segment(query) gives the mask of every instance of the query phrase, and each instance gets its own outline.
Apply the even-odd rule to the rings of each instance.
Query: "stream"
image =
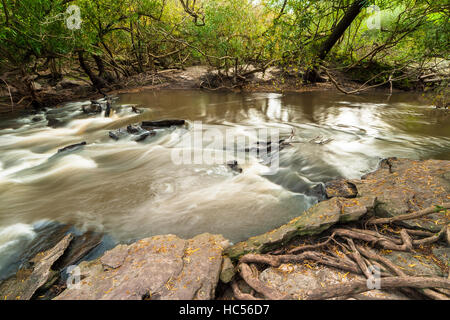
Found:
[[[231,93],[182,90],[163,90],[123,94],[114,99],[112,115],[106,119],[103,114],[85,115],[80,107],[90,101],[71,102],[38,114],[0,118],[0,268],[29,241],[38,236],[35,227],[49,220],[73,224],[78,230],[92,230],[106,233],[119,242],[127,242],[158,234],[174,234],[186,238],[205,232],[222,234],[234,243],[267,231],[293,219],[318,201],[313,191],[319,185],[335,178],[358,178],[376,168],[380,159],[393,156],[416,159],[450,159],[450,116],[443,111],[435,109],[418,94],[396,93],[389,97],[381,93],[351,96],[330,92],[286,93]],[[272,175],[264,174],[266,166],[258,157],[248,156],[243,149],[232,154],[242,169],[242,173],[233,172],[225,163],[174,163],[173,152],[205,148],[228,152],[234,143],[216,144],[196,133],[220,132],[235,137],[245,137],[251,147],[260,141],[255,132],[260,129],[276,130],[283,139],[290,136],[292,142],[278,153],[279,169]],[[138,143],[129,137],[115,141],[108,136],[109,131],[144,121],[160,119],[186,119],[187,125],[156,129],[156,134]],[[86,145],[73,151],[57,153],[63,147],[85,141]],[[132,104],[145,111],[140,115],[132,111]],[[194,143],[190,146],[179,143],[186,138]],[[50,119],[57,120],[58,126],[48,126]],[[194,124],[200,121],[203,127],[195,129]]]

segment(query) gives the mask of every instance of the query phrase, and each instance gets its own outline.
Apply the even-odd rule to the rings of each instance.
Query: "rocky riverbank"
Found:
[[[450,258],[449,204],[450,200],[450,161],[432,160],[424,161],[390,158],[382,161],[376,171],[356,180],[337,180],[326,184],[325,193],[326,199],[277,229],[233,245],[220,235],[202,234],[186,240],[173,235],[164,235],[143,239],[131,244],[119,244],[110,250],[102,241],[102,235],[90,232],[80,235],[68,226],[59,226],[45,241],[45,247],[31,243],[30,247],[45,249],[37,252],[30,249],[28,255],[23,258],[17,273],[0,283],[0,296],[4,299],[196,299],[298,299],[311,298],[380,299],[448,299],[450,292],[449,268]],[[369,290],[361,285],[366,283],[367,271],[371,263],[379,267],[381,276],[386,277],[379,290]],[[67,267],[78,265],[69,277]]]
[[[270,67],[264,72],[251,73],[242,85],[238,86],[217,83],[217,72],[211,70],[206,66],[193,66],[182,69],[169,69],[156,72],[148,72],[126,78],[102,90],[109,95],[113,95],[125,93],[133,93],[148,90],[175,89],[201,89],[217,91],[274,92],[299,92],[323,90],[338,90],[331,82],[303,83],[302,76],[299,72],[287,71],[279,67]],[[43,105],[50,107],[59,105],[69,101],[84,99],[98,99],[103,96],[90,84],[89,80],[81,76],[75,77],[65,77],[55,84],[44,77],[37,76],[33,78],[33,86]],[[9,88],[13,91],[0,91],[0,113],[8,113],[25,109],[31,109],[30,102],[13,89]],[[339,81],[347,88],[357,88],[360,84],[350,80],[343,75],[339,73]],[[388,93],[388,88],[377,88],[378,91],[386,90]],[[20,101],[11,105],[11,98],[15,101]]]

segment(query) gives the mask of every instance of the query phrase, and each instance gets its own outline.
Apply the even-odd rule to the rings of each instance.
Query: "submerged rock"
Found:
[[[137,113],[135,114],[139,114],[143,113],[143,110],[140,109],[135,106],[131,106],[132,112]]]
[[[57,118],[51,117],[47,117],[47,126],[52,128],[56,128],[63,127],[66,123],[66,121]]]
[[[36,115],[38,116],[34,116],[31,120],[33,122],[37,122],[45,120],[45,117],[41,115]]]
[[[305,192],[306,195],[315,197],[319,200],[317,201],[322,201],[326,199],[326,190],[322,182],[317,184],[307,189]]]
[[[82,279],[78,286],[66,289],[55,300],[77,299],[87,300],[108,299],[125,300],[158,299],[171,300],[169,299],[204,300],[214,298],[216,287],[222,267],[222,254],[229,242],[219,235],[202,234],[188,240],[184,240],[172,235],[157,236],[140,240],[130,245],[120,245],[105,253],[102,257],[90,262],[84,262],[80,264]]]

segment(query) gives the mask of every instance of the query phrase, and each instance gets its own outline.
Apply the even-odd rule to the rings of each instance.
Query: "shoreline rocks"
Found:
[[[381,161],[378,169],[358,179],[340,179],[325,184],[327,199],[316,204],[286,224],[276,229],[232,245],[221,235],[202,234],[186,240],[173,235],[164,235],[143,239],[128,245],[121,244],[88,260],[84,258],[102,243],[101,235],[89,232],[82,235],[72,235],[69,226],[63,225],[44,239],[36,239],[30,247],[30,251],[20,269],[15,275],[0,283],[0,294],[10,299],[31,299],[40,294],[47,299],[63,300],[68,299],[165,299],[214,299],[218,283],[228,284],[235,278],[236,268],[233,263],[246,253],[264,253],[285,246],[302,237],[318,235],[337,224],[358,221],[368,215],[387,217],[416,211],[423,208],[448,202],[450,191],[450,161],[430,160],[423,161],[392,158]],[[340,273],[330,267],[307,268],[302,264],[266,268],[259,276],[260,280],[274,285],[293,296],[301,296],[303,287],[322,285],[324,275],[332,277],[334,282],[342,280]],[[435,276],[444,276],[448,271],[449,249],[447,241],[447,247],[437,246],[426,252],[382,252],[385,257],[403,268],[405,273]],[[435,232],[444,226],[448,229],[448,214],[440,212],[420,219],[404,221],[410,227]],[[76,286],[62,290],[50,291],[57,285],[64,285],[60,277],[61,271],[69,265],[73,265],[84,259],[78,266],[81,273],[81,282]],[[360,299],[400,299],[404,296],[384,292],[360,295]]]
[[[335,224],[356,221],[366,214],[370,214],[381,217],[390,217],[419,210],[437,204],[447,202],[450,196],[450,161],[440,160],[416,160],[389,158],[381,161],[378,169],[364,176],[359,180],[340,179],[326,184],[326,193],[330,199],[320,202],[286,224],[264,234],[252,237],[245,241],[239,242],[224,252],[233,260],[237,260],[246,253],[264,253],[287,243],[297,236],[314,235],[319,234]],[[410,227],[436,232],[447,223],[448,219],[443,213],[436,213],[423,218],[403,222]]]
[[[105,253],[101,258],[80,264],[82,280],[76,287],[66,289],[54,300],[93,300],[101,299],[126,300],[164,300],[179,299],[190,300],[194,299],[201,300],[213,299],[222,268],[222,254],[229,242],[220,235],[213,235],[205,233],[188,240],[181,239],[173,235],[156,236],[140,240],[130,245],[120,245]]]
[[[103,234],[91,231],[84,233],[80,232],[71,226],[52,222],[36,227],[37,236],[23,249],[23,253],[16,264],[18,271],[0,282],[0,295],[2,299],[11,300],[23,300],[45,298],[49,299],[56,295],[63,281],[64,271],[67,267],[74,265],[91,255],[95,258],[98,250],[108,249],[110,245],[105,243],[106,240]]]

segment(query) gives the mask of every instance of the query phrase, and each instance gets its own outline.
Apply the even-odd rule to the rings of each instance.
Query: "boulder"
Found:
[[[318,234],[329,228],[339,222],[344,222],[357,221],[364,215],[373,209],[375,205],[375,197],[363,197],[354,199],[338,198],[333,198],[329,200],[321,202],[310,208],[301,215],[288,223],[276,229],[258,236],[252,237],[245,241],[236,244],[224,251],[231,259],[236,260],[246,253],[264,253],[285,244],[297,236],[313,235]]]
[[[108,251],[98,259],[80,264],[82,279],[77,285],[67,289],[54,299],[59,300],[87,300],[110,299],[125,300],[158,299],[169,300],[173,299],[200,300],[213,299],[215,295],[215,290],[222,268],[222,252],[228,245],[228,241],[219,235],[202,234],[188,240],[181,239],[174,235],[156,236],[140,240],[130,245],[120,245]]]

